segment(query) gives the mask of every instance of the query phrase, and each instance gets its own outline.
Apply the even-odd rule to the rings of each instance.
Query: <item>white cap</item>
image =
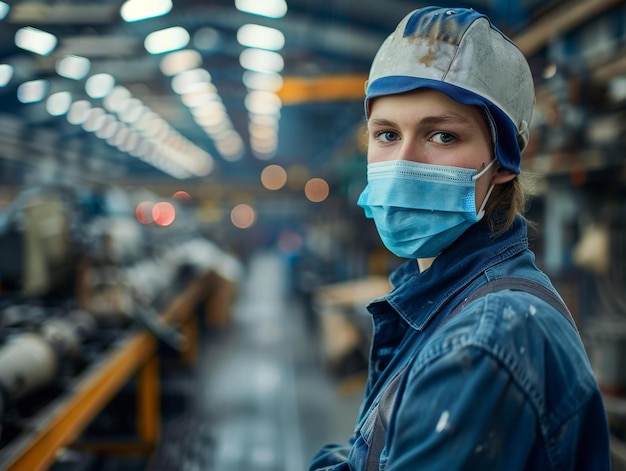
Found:
[[[502,167],[518,173],[522,150],[526,147],[529,137],[529,126],[534,104],[534,88],[532,75],[525,57],[515,44],[493,25],[487,17],[471,9],[427,7],[415,10],[403,18],[394,31],[384,42],[374,58],[366,87],[366,114],[369,110],[369,100],[375,97],[405,92],[421,88],[431,88],[441,91],[460,103],[481,106],[486,110],[491,122],[497,160]]]

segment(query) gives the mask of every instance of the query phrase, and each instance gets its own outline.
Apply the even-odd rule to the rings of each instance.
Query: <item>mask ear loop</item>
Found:
[[[477,213],[477,217],[479,221],[480,220],[484,217],[486,204],[495,186],[495,184],[491,184],[487,192],[479,209]]]
[[[496,184],[491,184],[485,196],[477,213],[477,219],[480,220],[484,217],[486,204]],[[471,179],[475,182],[481,177],[493,166],[497,159],[495,157],[483,170],[479,172]]]

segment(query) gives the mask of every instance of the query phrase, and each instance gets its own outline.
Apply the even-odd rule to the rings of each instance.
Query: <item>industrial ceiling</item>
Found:
[[[370,62],[383,39],[406,13],[427,3],[407,0],[279,0],[278,11],[265,17],[252,11],[261,4],[268,6],[271,1],[217,0],[39,0],[2,1],[4,16],[0,24],[0,184],[21,186],[31,181],[80,178],[149,186],[174,184],[201,187],[213,183],[245,187],[257,186],[262,169],[271,163],[321,176],[342,153],[354,152],[363,120],[363,85]],[[593,0],[544,1],[538,0],[476,0],[465,2],[438,1],[444,7],[472,7],[489,15],[498,27],[517,40],[528,57],[536,56],[555,34],[569,30],[621,1]],[[269,30],[249,30],[251,40],[243,33],[248,25],[268,27],[279,32],[275,45],[254,44]],[[33,51],[34,34],[42,32],[55,38],[49,50]],[[131,6],[143,11],[151,4],[165,6],[152,18],[132,19]],[[271,53],[255,66],[250,51]],[[162,39],[152,33],[167,31],[179,34],[173,39]],[[540,59],[531,59],[535,73],[540,73]]]

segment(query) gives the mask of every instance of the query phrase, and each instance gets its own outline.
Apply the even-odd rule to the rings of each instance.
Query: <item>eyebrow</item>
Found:
[[[464,125],[469,125],[473,124],[473,120],[468,119],[466,116],[458,113],[450,112],[434,116],[427,116],[418,120],[418,125],[434,126],[448,123],[456,123]],[[370,123],[380,126],[393,126],[397,124],[394,121],[384,118],[371,118]]]

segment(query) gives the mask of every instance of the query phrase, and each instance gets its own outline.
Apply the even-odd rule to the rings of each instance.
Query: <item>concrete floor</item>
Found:
[[[251,260],[235,306],[231,325],[223,331],[207,333],[202,344],[201,358],[191,381],[187,384],[191,397],[177,418],[166,425],[160,452],[153,458],[151,469],[167,469],[171,466],[178,470],[255,471],[305,471],[313,454],[327,442],[346,442],[352,432],[362,393],[362,384],[349,388],[333,379],[325,369],[320,354],[320,339],[306,327],[305,307],[287,293],[288,272],[280,258],[271,252],[255,255]]]

